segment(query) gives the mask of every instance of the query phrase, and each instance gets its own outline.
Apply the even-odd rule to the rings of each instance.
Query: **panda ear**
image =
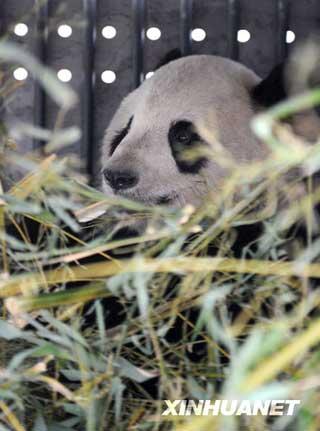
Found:
[[[156,70],[165,65],[169,63],[174,60],[178,59],[182,57],[182,53],[181,53],[180,49],[176,48],[167,53],[160,61],[154,69],[155,70]]]
[[[269,107],[287,98],[288,94],[286,88],[285,71],[286,65],[285,63],[281,63],[274,68],[267,77],[260,82],[252,91],[252,97],[255,102],[259,105],[265,107]]]

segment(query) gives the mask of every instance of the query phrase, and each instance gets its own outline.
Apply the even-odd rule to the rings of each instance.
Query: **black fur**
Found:
[[[159,62],[154,69],[155,70],[156,70],[172,61],[173,61],[182,57],[182,53],[181,53],[180,49],[176,48],[167,53]]]
[[[253,89],[252,93],[252,97],[255,102],[259,105],[268,108],[286,99],[290,96],[287,90],[286,79],[286,72],[285,74],[287,63],[281,63],[274,68],[265,79],[264,79]],[[309,79],[306,85],[307,88],[312,89],[320,85],[320,74],[318,69],[315,69],[313,79]],[[320,117],[320,106],[316,106],[315,110]]]
[[[196,150],[201,148],[204,144],[199,135],[194,130],[193,124],[188,121],[184,120],[171,124],[168,134],[168,138],[173,156],[180,172],[188,174],[197,174],[200,170],[206,164],[207,160],[206,158],[200,156],[188,161],[184,155],[185,150],[195,149]]]
[[[270,107],[283,100],[287,98],[287,95],[285,83],[285,64],[283,63],[276,66],[267,77],[260,82],[253,90],[252,93],[253,100],[259,105],[265,107]]]
[[[133,119],[133,115],[129,120],[126,126],[116,134],[111,143],[110,148],[109,157],[110,155],[111,157],[115,150],[128,133],[130,129]]]

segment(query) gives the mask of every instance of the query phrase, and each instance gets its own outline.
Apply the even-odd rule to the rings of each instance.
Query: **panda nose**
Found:
[[[103,172],[105,179],[110,186],[116,191],[128,189],[133,187],[137,184],[138,180],[138,177],[134,172],[130,171],[124,171],[108,169],[105,169]]]

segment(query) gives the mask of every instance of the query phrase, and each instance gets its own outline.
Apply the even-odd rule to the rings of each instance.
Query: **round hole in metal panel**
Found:
[[[112,39],[116,37],[117,32],[116,28],[110,25],[104,26],[101,32],[103,37],[107,39]]]
[[[206,33],[204,29],[200,28],[196,28],[192,30],[191,34],[192,40],[197,41],[195,42],[200,42],[206,39]]]
[[[161,30],[159,28],[155,27],[151,27],[147,30],[146,35],[149,40],[155,41],[160,39],[161,37]]]
[[[110,70],[106,70],[102,72],[101,76],[101,80],[105,83],[109,84],[113,83],[116,79],[116,75],[114,71]]]
[[[28,76],[28,72],[25,68],[21,67],[19,67],[13,71],[13,75],[16,80],[21,81],[26,80]]]
[[[296,37],[295,33],[291,30],[288,30],[286,33],[286,43],[289,44],[293,43],[295,41]]]
[[[70,82],[72,78],[72,72],[68,69],[62,69],[57,72],[58,79],[63,82]]]
[[[68,38],[72,35],[72,31],[73,31],[71,26],[66,24],[63,24],[59,26],[57,30],[59,36],[63,38]]]
[[[14,28],[14,33],[18,36],[22,37],[26,36],[29,30],[28,26],[24,23],[17,23]]]
[[[249,41],[251,37],[251,35],[249,31],[245,29],[239,29],[237,35],[237,41],[241,43],[245,43]]]

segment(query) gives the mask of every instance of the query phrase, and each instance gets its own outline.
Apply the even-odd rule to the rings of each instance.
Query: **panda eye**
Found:
[[[191,123],[185,122],[179,122],[172,127],[171,142],[173,144],[177,143],[178,144],[187,145],[191,143],[194,139],[195,135],[192,131],[191,126],[192,128]]]
[[[206,158],[201,156],[190,159],[184,156],[187,151],[194,149],[200,148],[204,143],[201,138],[196,132],[192,123],[186,120],[178,122],[172,124],[169,130],[168,137],[173,157],[180,172],[188,174],[196,174],[206,163]]]
[[[187,131],[179,131],[176,136],[176,140],[180,143],[185,144],[187,144],[191,142],[191,133]]]

